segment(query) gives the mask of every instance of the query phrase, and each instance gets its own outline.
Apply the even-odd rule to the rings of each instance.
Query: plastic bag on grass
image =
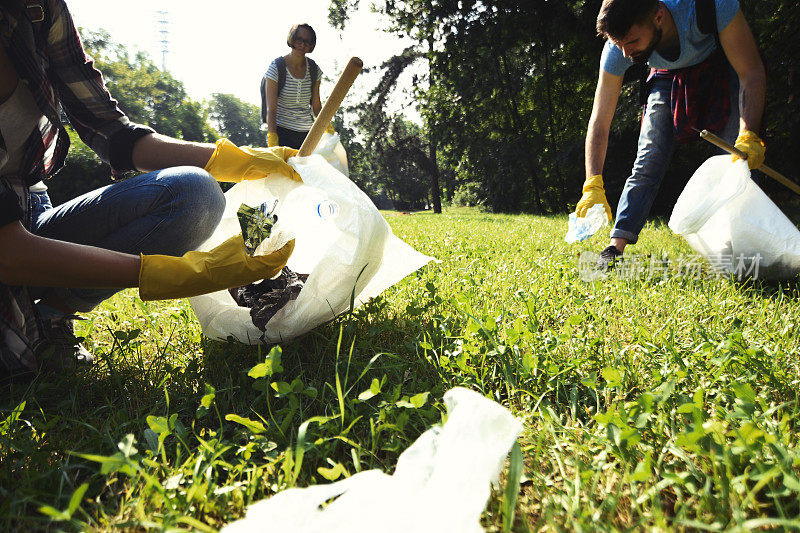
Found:
[[[296,299],[290,301],[269,320],[263,332],[254,325],[248,308],[239,306],[227,290],[189,298],[205,337],[222,340],[231,337],[243,343],[278,342],[293,339],[349,310],[352,304],[357,307],[433,259],[416,251],[394,235],[388,224],[367,196],[341,172],[348,169],[337,135],[325,134],[313,155],[303,158],[294,157],[288,161],[303,178],[303,184],[274,173],[265,179],[243,181],[226,192],[226,208],[219,226],[208,240],[199,247],[201,251],[210,249],[241,230],[236,213],[242,203],[252,206],[278,201],[275,209],[278,219],[272,229],[270,238],[259,246],[255,253],[266,253],[295,238],[295,249],[287,265],[294,273],[309,275]]]
[[[564,240],[568,243],[580,242],[592,236],[607,223],[608,218],[603,204],[596,204],[588,209],[585,217],[578,217],[576,212],[569,214],[568,230]]]
[[[762,278],[792,278],[800,271],[800,232],[795,226],[750,178],[750,170],[744,160],[733,162],[728,154],[709,158],[694,174],[679,197],[668,224],[675,233],[683,236],[694,250],[701,254],[717,270],[725,273]]]
[[[445,393],[444,399],[448,412],[447,422],[441,427],[434,427],[425,432],[399,457],[395,473],[389,476],[378,470],[365,471],[335,483],[285,490],[248,508],[246,517],[223,528],[221,533],[294,532],[313,533],[409,532],[482,532],[479,520],[490,494],[490,484],[498,479],[505,458],[521,430],[521,424],[506,408],[468,389],[455,388]]]

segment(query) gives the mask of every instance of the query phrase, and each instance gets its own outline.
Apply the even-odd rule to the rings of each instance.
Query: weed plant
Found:
[[[714,276],[705,266],[690,277],[673,268],[693,251],[659,222],[647,226],[639,243],[625,252],[661,269],[641,269],[589,283],[582,280],[577,268],[580,252],[604,247],[603,235],[577,245],[565,245],[566,217],[503,216],[456,208],[442,215],[387,216],[396,234],[420,251],[440,258],[352,314],[341,317],[298,340],[275,347],[253,347],[204,339],[187,301],[142,303],[133,291],[124,291],[92,312],[78,329],[99,361],[92,369],[5,387],[0,395],[0,530],[214,530],[242,516],[248,504],[290,487],[329,482],[373,467],[391,472],[399,454],[429,426],[442,421],[442,393],[454,386],[469,387],[511,408],[526,424],[504,485],[496,490],[482,519],[487,531],[625,530],[732,531],[800,528],[800,451],[798,447],[800,306],[797,281],[773,283]]]

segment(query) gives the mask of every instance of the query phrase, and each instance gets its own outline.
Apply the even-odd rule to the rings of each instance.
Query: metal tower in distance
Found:
[[[162,60],[161,67],[162,71],[166,71],[166,58],[169,50],[168,31],[169,20],[168,17],[169,13],[165,10],[158,10],[156,13],[157,31],[159,35],[158,40],[161,47]]]

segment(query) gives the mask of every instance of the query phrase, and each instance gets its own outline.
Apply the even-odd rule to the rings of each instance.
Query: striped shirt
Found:
[[[285,83],[278,96],[277,109],[277,125],[294,131],[303,132],[309,131],[314,121],[314,116],[311,108],[312,82],[308,59],[306,59],[306,70],[304,78],[300,79],[293,77],[287,66],[286,70]],[[266,73],[266,78],[278,83],[278,59],[276,58],[270,65]],[[318,68],[318,80],[322,75],[322,70]]]

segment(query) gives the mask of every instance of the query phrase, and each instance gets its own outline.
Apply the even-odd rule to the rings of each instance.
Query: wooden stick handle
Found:
[[[363,66],[362,60],[357,57],[352,57],[349,61],[347,65],[315,120],[299,150],[298,156],[302,157],[311,155],[316,147],[319,141],[338,109],[357,76],[358,76]]]
[[[704,129],[699,133],[700,137],[724,150],[745,160],[749,157],[746,154],[716,135]]]
[[[745,160],[747,159],[747,155],[716,135],[706,130],[700,131],[700,137],[724,150]],[[758,170],[771,177],[796,193],[800,195],[800,186],[787,178],[778,172],[767,166],[762,164]]]

